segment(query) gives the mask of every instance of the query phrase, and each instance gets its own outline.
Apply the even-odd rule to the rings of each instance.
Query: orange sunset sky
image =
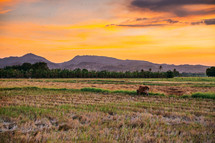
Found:
[[[145,60],[157,63],[180,64],[201,64],[215,66],[215,0],[0,0],[0,58],[11,56],[21,56],[27,53],[33,53],[37,55],[42,56],[53,62],[62,62],[67,61],[78,55],[92,55],[107,56],[122,59]]]

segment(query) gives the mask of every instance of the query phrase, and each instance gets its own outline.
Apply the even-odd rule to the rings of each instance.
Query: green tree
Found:
[[[75,74],[75,77],[80,78],[82,78],[82,70],[79,68],[78,68],[74,70]]]
[[[23,63],[21,67],[21,69],[25,71],[29,71],[32,67],[33,66],[29,63]]]
[[[84,78],[88,78],[88,75],[89,73],[87,69],[82,69],[82,77]]]
[[[167,78],[173,78],[174,77],[174,73],[173,72],[169,70],[169,71],[166,72],[167,76]]]
[[[211,77],[215,77],[215,67],[211,67],[207,69],[206,72],[207,76]]]
[[[33,63],[32,68],[35,70],[49,70],[48,65],[47,67],[47,63],[41,62],[39,62],[34,64]]]
[[[181,74],[175,69],[173,70],[174,76],[179,76]]]
[[[160,64],[159,69],[160,73],[161,72],[163,68]]]

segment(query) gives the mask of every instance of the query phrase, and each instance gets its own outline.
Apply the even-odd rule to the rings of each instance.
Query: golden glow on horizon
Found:
[[[154,20],[153,18],[160,19],[158,18],[171,15],[164,12],[157,13],[149,11],[145,12],[143,16],[142,12],[136,11],[131,12],[122,8],[123,9],[115,9],[110,12],[112,14],[116,14],[111,17],[101,19],[97,18],[88,19],[72,24],[44,23],[16,19],[9,21],[3,19],[0,23],[0,58],[11,56],[21,56],[30,52],[44,57],[54,62],[63,62],[71,59],[77,55],[93,55],[114,57],[122,59],[145,60],[158,63],[181,64],[197,64],[214,65],[215,57],[215,25],[206,25],[204,24],[194,25],[189,24],[200,20],[215,18],[215,14],[201,15],[195,16],[191,15],[186,17],[176,17],[170,18],[176,21],[182,22],[168,25],[166,21],[160,21],[154,24],[163,24],[163,26],[149,26],[150,22]],[[201,5],[201,7],[194,5],[185,7],[191,11],[213,9],[215,5]],[[19,1],[1,0],[0,4],[8,6],[15,5]],[[0,16],[11,12],[11,9],[5,9],[0,5]],[[137,18],[145,16],[149,19],[142,21],[135,21]],[[131,27],[136,24],[137,25],[144,25],[141,27]],[[116,24],[112,26],[105,26],[110,24]],[[122,24],[129,26],[116,26]],[[36,0],[31,1],[36,2]]]

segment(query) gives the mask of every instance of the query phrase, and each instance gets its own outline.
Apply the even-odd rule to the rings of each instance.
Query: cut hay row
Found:
[[[115,91],[105,89],[95,88],[86,88],[76,89],[58,88],[48,88],[30,87],[14,87],[12,88],[0,88],[0,91],[9,90],[39,90],[56,91],[61,91],[78,92],[90,92],[95,93],[112,94],[123,94],[130,95],[134,96],[138,94],[137,93],[136,91],[120,90],[113,90]],[[191,95],[186,95],[178,96],[172,95],[167,97],[187,98],[200,98],[211,99],[215,99],[215,93],[194,93]],[[152,96],[168,96],[163,94],[158,93],[154,93],[150,92],[149,95]]]

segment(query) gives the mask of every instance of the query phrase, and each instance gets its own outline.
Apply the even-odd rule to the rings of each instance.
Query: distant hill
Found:
[[[59,68],[64,69],[76,69],[76,68],[92,70],[99,71],[103,70],[114,71],[133,71],[137,70],[139,71],[143,69],[148,71],[151,67],[152,71],[159,71],[159,67],[162,66],[162,71],[172,70],[175,69],[180,72],[195,73],[205,73],[205,72],[208,67],[209,66],[199,65],[178,65],[158,64],[146,61],[130,60],[122,60],[114,58],[101,56],[87,56],[89,55],[83,56],[77,56],[72,59],[72,60],[62,63],[54,63],[42,57],[30,53],[20,57],[11,57],[0,59],[0,68],[2,68],[6,66],[17,65],[18,65],[22,64],[26,62],[31,63],[42,62],[46,62],[51,69]]]
[[[21,57],[9,57],[1,59],[0,60],[0,68],[2,68],[6,66],[19,65],[23,64],[24,63],[30,63],[32,64],[38,62],[44,62],[48,64],[49,68],[60,68],[58,64],[51,62],[44,58],[31,53],[29,53]]]

